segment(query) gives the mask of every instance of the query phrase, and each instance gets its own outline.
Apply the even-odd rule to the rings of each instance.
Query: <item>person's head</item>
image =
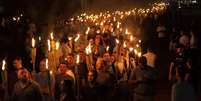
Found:
[[[110,60],[110,54],[107,52],[106,51],[103,55],[103,59],[105,62],[109,62]]]
[[[79,53],[78,53],[80,57],[80,63],[83,63],[85,60],[85,56],[86,56],[84,52],[83,51],[79,51]]]
[[[142,56],[141,58],[140,56],[138,63],[139,61],[139,65],[144,66],[148,65],[147,64],[147,60],[146,57]]]
[[[65,74],[67,70],[68,69],[66,64],[64,63],[60,63],[58,69],[61,74]]]
[[[40,62],[40,71],[43,72],[47,70],[46,67],[46,59],[42,59]]]
[[[18,70],[22,68],[22,59],[20,57],[16,57],[13,62],[13,64],[14,68]]]
[[[89,82],[94,81],[96,77],[96,72],[93,70],[92,70],[88,72],[87,79]]]
[[[179,53],[177,54],[182,53],[183,53],[184,49],[184,46],[180,44],[179,43],[176,47],[176,53]]]
[[[111,60],[113,64],[116,60],[116,53],[113,53],[111,56]]]
[[[96,70],[103,70],[104,69],[104,65],[103,60],[102,58],[98,58],[96,62]]]
[[[152,48],[148,48],[147,51],[147,52],[151,52],[152,54],[153,50]]]
[[[74,58],[73,54],[68,54],[66,58],[67,59],[67,63],[70,64],[71,64],[75,61],[74,60],[73,56]]]
[[[20,80],[24,83],[26,83],[29,79],[30,81],[30,74],[27,69],[23,68],[18,70],[18,75],[17,75],[19,80]]]
[[[90,40],[89,38],[89,42],[92,46],[94,43],[94,39],[92,37]]]
[[[101,43],[101,36],[100,35],[96,35],[95,39],[95,43],[96,45],[100,45]]]

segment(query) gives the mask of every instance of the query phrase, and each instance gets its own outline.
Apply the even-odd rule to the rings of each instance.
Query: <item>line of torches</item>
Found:
[[[110,12],[108,11],[104,13],[102,12],[98,14],[89,14],[83,13],[79,16],[74,17],[69,20],[72,22],[77,22],[77,21],[82,23],[84,22],[87,26],[88,24],[93,25],[100,26],[102,29],[101,33],[102,32],[103,34],[106,29],[102,26],[108,22],[110,22],[110,26],[115,27],[119,30],[122,31],[121,24],[122,19],[128,16],[136,15],[144,17],[146,17],[147,14],[155,12],[158,13],[162,12],[167,8],[168,4],[161,2],[159,3],[154,3],[151,8],[143,9],[139,8],[135,8],[131,10],[125,11],[120,11]],[[60,47],[60,43],[61,42],[57,41],[55,43],[53,31],[51,34],[50,32],[50,39],[47,40],[48,52],[48,58],[46,58],[46,68],[48,72],[49,78],[49,83],[50,81],[50,76],[56,69],[56,67],[59,63],[59,57],[58,52]],[[93,59],[92,46],[89,42],[88,46],[86,46],[85,50],[86,56],[86,60],[88,68],[90,69],[94,68],[92,67]],[[128,48],[128,49],[130,53],[134,52],[134,53],[137,57],[141,57],[142,55],[140,47],[141,40],[138,40],[138,41],[134,47],[127,47],[125,40],[123,43],[123,48]],[[31,59],[32,57],[33,71],[37,70],[35,68],[36,52],[37,54],[36,47],[36,41],[33,37],[31,41],[32,42]],[[3,84],[6,85],[7,85],[7,77],[6,62],[4,59],[2,62],[3,80]],[[72,47],[74,43],[75,41],[75,43],[79,40],[80,36],[80,34],[77,34],[73,41],[73,37],[68,37],[71,49],[71,53],[73,51]],[[129,33],[128,29],[125,29],[124,33],[126,34],[124,35],[130,35],[129,41],[131,42],[135,40],[134,36],[130,33]],[[77,72],[79,61],[80,63],[80,58],[79,53],[76,57],[76,70]],[[89,26],[85,32],[86,37],[88,35],[91,30]],[[116,41],[116,45],[120,46],[120,41],[117,37],[115,40]],[[109,51],[110,46],[106,46],[106,51]],[[39,41],[41,41],[41,37],[39,35]],[[13,20],[16,20],[16,18],[13,18]],[[113,28],[112,29],[113,32]]]

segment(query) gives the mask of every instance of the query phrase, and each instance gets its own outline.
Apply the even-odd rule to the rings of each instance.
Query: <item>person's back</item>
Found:
[[[184,79],[186,75],[185,71],[181,69],[176,69],[176,77],[178,81],[172,86],[172,101],[196,101],[196,97],[195,94],[194,89],[189,82],[184,80]]]
[[[157,57],[155,53],[152,53],[154,52],[150,49],[148,49],[147,53],[142,56],[145,56],[147,60],[147,65],[153,68],[155,68],[156,60]]]
[[[173,85],[172,90],[172,101],[196,101],[195,96],[194,88],[186,81],[178,81],[177,83]]]

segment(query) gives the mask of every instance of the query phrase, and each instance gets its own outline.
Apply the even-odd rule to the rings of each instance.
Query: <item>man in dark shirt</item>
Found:
[[[28,71],[27,70],[23,68],[23,69],[18,70],[18,80],[15,84],[14,89],[12,96],[11,101],[43,101],[43,99],[41,91],[39,85],[35,82],[30,79],[30,75]]]

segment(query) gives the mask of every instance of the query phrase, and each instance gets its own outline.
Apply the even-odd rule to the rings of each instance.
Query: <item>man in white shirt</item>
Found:
[[[147,61],[147,65],[153,68],[155,68],[156,64],[155,66],[156,62],[157,55],[156,57],[156,55],[151,48],[148,48],[147,51],[147,53],[142,56],[146,57]]]

